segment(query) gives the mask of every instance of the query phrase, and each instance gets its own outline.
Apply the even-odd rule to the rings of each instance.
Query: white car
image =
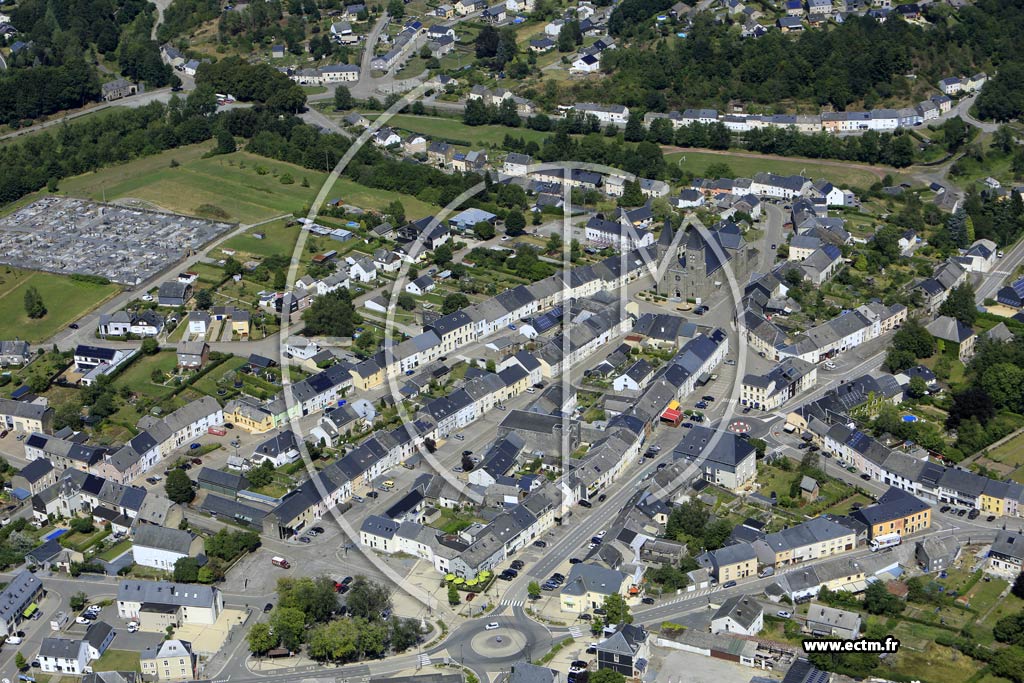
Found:
[[[91,624],[91,621],[83,616],[78,616],[75,620],[77,624],[80,624],[87,625]]]
[[[491,622],[485,625],[485,630],[495,630],[499,628],[500,626],[498,622]]]
[[[97,605],[91,605],[84,611],[91,612],[99,612],[102,610],[101,606]]]
[[[23,641],[22,637],[14,636],[13,635],[6,638],[4,642],[8,644],[15,645],[21,644]]]
[[[141,296],[141,300],[149,302],[154,300],[154,297],[148,294]]]
[[[784,610],[781,610],[777,612],[777,616],[784,619],[789,619],[793,615],[789,612]]]
[[[127,627],[128,632],[133,633],[137,632],[139,629],[139,624],[136,622],[130,622]]]

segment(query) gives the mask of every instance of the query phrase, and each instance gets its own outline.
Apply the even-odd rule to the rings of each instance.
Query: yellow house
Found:
[[[287,420],[286,406],[283,400],[279,398],[269,403],[261,403],[252,398],[245,397],[228,402],[224,409],[224,416],[225,422],[230,422],[238,428],[254,434],[261,434],[272,430]]]
[[[384,370],[374,360],[366,360],[358,365],[350,371],[352,378],[353,386],[358,389],[365,391],[370,390],[379,386],[384,382]]]
[[[867,525],[869,530],[869,538],[873,539],[884,534],[898,533],[902,536],[929,529],[931,521],[931,506],[901,489],[890,487],[888,491],[879,498],[876,504],[857,511],[854,517]]]
[[[991,494],[986,491],[979,496],[979,501],[982,511],[988,514],[998,516],[1002,516],[1006,515],[1006,502],[1005,498],[996,494]],[[1006,484],[1003,482],[993,482],[1000,483]]]
[[[230,320],[231,326],[232,334],[244,338],[248,338],[250,334],[250,317],[248,311],[237,311]]]
[[[180,640],[167,640],[143,650],[140,655],[140,666],[142,674],[159,681],[196,680],[196,657],[191,648],[191,642]]]
[[[697,562],[704,567],[721,583],[756,575],[758,566],[757,555],[753,546],[747,543],[740,543],[709,552],[697,558]]]
[[[622,573],[596,564],[580,563],[573,565],[560,596],[560,607],[563,612],[579,613],[588,612],[596,607],[601,607],[608,596],[616,593],[625,597],[623,591],[626,586],[626,577]]]
[[[755,542],[765,563],[777,567],[823,558],[853,550],[856,545],[856,535],[854,531],[828,518],[819,517],[789,528],[769,534],[762,540]]]

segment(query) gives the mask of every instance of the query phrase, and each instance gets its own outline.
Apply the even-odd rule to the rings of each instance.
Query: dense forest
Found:
[[[742,39],[734,26],[715,24],[710,16],[698,16],[687,39],[661,38],[652,24],[654,14],[665,9],[665,0],[625,0],[615,11],[609,28],[627,41],[627,46],[602,54],[602,68],[611,78],[578,84],[572,89],[575,99],[614,102],[656,111],[693,106],[718,106],[722,109],[732,99],[769,105],[788,100],[845,108],[855,102],[870,107],[880,105],[889,97],[909,95],[910,82],[902,76],[912,73],[930,85],[942,77],[986,69],[997,70],[1006,64],[1023,60],[1018,38],[1024,31],[1024,6],[1014,0],[983,0],[954,12],[947,6],[930,7],[928,16],[935,24],[927,28],[896,19],[881,23],[869,18],[851,18],[826,30],[807,30],[795,38],[775,31],[757,39]]]
[[[153,6],[145,0],[26,0],[11,11],[12,21],[20,30],[19,39],[29,45],[8,59],[8,69],[0,73],[0,123],[14,124],[83,105],[100,98],[100,82],[94,63],[96,54],[117,62],[126,78],[160,88],[172,81],[172,70],[161,62],[157,43],[149,39],[154,17]]]

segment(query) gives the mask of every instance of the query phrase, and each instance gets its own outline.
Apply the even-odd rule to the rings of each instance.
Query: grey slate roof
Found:
[[[168,528],[147,523],[136,528],[134,534],[133,545],[159,549],[188,556],[190,547],[194,537],[189,531]]]

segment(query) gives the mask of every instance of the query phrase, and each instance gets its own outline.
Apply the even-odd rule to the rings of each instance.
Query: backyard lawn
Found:
[[[108,649],[99,659],[94,661],[91,665],[94,671],[140,671],[140,656],[139,652],[124,650],[118,650]]]
[[[171,372],[177,367],[177,360],[176,353],[172,351],[162,351],[151,356],[143,356],[135,360],[129,368],[119,375],[115,383],[119,387],[127,386],[134,392],[152,399],[159,400],[171,393],[173,387],[169,385],[157,384],[152,381],[152,373],[157,369],[166,374]],[[188,327],[182,323],[181,327]]]
[[[117,293],[120,288],[116,284],[101,285],[73,280],[68,277],[51,273],[22,270],[3,265],[0,269],[0,338],[9,339],[17,338],[33,342],[45,340]],[[24,305],[25,293],[33,286],[40,295],[47,310],[45,317],[35,319],[28,318]]]

